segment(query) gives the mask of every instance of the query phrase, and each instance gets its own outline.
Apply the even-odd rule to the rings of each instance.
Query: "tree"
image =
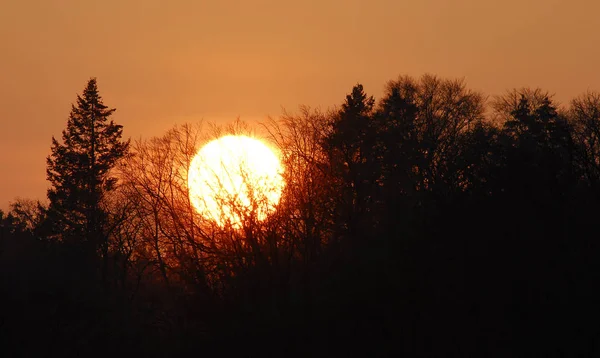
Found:
[[[568,113],[569,119],[574,129],[574,139],[578,145],[577,156],[578,165],[584,179],[590,185],[597,186],[600,181],[600,93],[594,92],[588,92],[572,100]]]
[[[47,207],[38,201],[27,199],[19,198],[10,203],[10,209],[9,214],[13,221],[13,225],[18,231],[25,232],[32,234],[36,234],[40,232]]]
[[[47,157],[47,178],[52,185],[47,194],[50,201],[48,214],[53,228],[53,236],[65,242],[83,243],[92,250],[101,249],[103,256],[107,257],[108,241],[104,231],[106,213],[102,206],[102,200],[106,194],[115,188],[116,179],[110,175],[110,171],[119,159],[128,151],[129,141],[122,141],[122,126],[108,119],[116,111],[105,106],[98,91],[96,79],[92,78],[88,82],[82,94],[77,96],[77,104],[72,106],[66,128],[62,133],[62,143],[52,137],[51,155]]]
[[[492,111],[490,115],[492,122],[500,126],[502,126],[506,122],[514,119],[512,112],[516,110],[524,99],[533,108],[537,108],[541,106],[546,99],[552,99],[553,95],[546,91],[539,88],[531,89],[533,88],[523,87],[525,88],[507,90],[504,94],[495,96],[490,103]]]
[[[279,120],[270,119],[267,129],[272,139],[276,144],[281,154],[281,159],[285,169],[283,175],[286,185],[280,206],[285,205],[291,213],[292,220],[287,220],[285,231],[287,237],[293,237],[293,241],[304,265],[309,265],[316,260],[326,242],[325,238],[331,229],[332,223],[333,207],[331,203],[336,187],[327,185],[331,180],[331,171],[327,169],[328,163],[328,156],[321,145],[329,125],[327,113],[301,105],[299,114],[292,114],[285,111]]]
[[[573,126],[569,124],[565,115],[559,111],[551,95],[539,89],[533,90],[525,88],[520,90],[514,90],[501,97],[497,97],[492,105],[497,117],[505,119],[502,127],[503,139],[504,144],[514,158],[514,164],[523,167],[524,172],[537,171],[545,178],[552,180],[571,180],[574,148],[573,139]],[[518,185],[522,184],[521,178],[522,172],[516,171]],[[534,186],[539,187],[540,182]],[[516,98],[517,94],[519,98],[517,102]]]
[[[340,188],[337,213],[341,216],[341,232],[337,235],[361,237],[361,230],[367,230],[368,214],[372,200],[372,187],[378,175],[374,166],[374,152],[376,136],[373,130],[373,113],[375,102],[374,98],[365,93],[361,84],[357,84],[353,88],[351,93],[346,96],[346,100],[339,111],[331,116],[328,130],[323,141],[323,147],[328,156],[332,172],[337,179],[336,185]]]

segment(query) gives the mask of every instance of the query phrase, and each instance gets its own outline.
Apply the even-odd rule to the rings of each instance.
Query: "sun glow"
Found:
[[[246,219],[252,218],[262,221],[273,211],[279,202],[284,184],[282,176],[282,167],[278,158],[270,148],[259,140],[250,137],[228,135],[212,141],[203,146],[193,159],[189,168],[188,181],[190,200],[195,209],[204,217],[223,227],[229,224],[238,229]]]

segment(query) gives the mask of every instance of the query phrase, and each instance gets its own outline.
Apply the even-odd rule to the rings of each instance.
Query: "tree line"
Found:
[[[176,126],[162,136],[132,141],[122,139],[123,127],[110,119],[115,110],[104,105],[95,79],[91,79],[73,106],[60,141],[52,137],[51,154],[47,157],[48,203],[18,199],[7,213],[0,212],[1,346],[23,355],[105,356],[125,351],[157,357],[190,354],[260,356],[333,356],[362,355],[452,356],[593,355],[598,352],[597,337],[598,226],[600,183],[600,93],[588,91],[561,107],[546,90],[522,88],[489,99],[460,80],[425,75],[419,78],[402,76],[387,83],[382,98],[375,100],[357,83],[339,106],[325,111],[306,107],[267,120],[257,129],[239,121],[223,127],[198,123]],[[220,227],[194,211],[187,190],[187,169],[201,144],[225,134],[252,134],[277,147],[284,167],[285,188],[276,211],[262,222],[249,212],[241,212],[242,228]]]

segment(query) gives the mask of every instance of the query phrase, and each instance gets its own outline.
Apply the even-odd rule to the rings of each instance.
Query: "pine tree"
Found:
[[[72,106],[66,128],[62,133],[62,143],[52,138],[51,154],[47,159],[47,178],[52,185],[47,194],[50,201],[48,217],[52,227],[52,236],[67,242],[81,244],[96,252],[100,249],[104,257],[107,257],[108,244],[104,229],[106,214],[101,205],[103,197],[115,187],[116,179],[110,176],[110,171],[119,159],[125,155],[129,147],[129,141],[122,141],[122,126],[116,124],[108,118],[116,111],[105,106],[98,92],[96,79],[92,78],[88,82],[82,94],[77,96],[77,104]]]
[[[322,143],[324,150],[328,154],[333,175],[337,178],[337,183],[340,191],[336,210],[340,216],[343,229],[337,234],[341,236],[352,235],[357,238],[361,236],[360,227],[368,227],[367,213],[370,209],[373,183],[378,175],[377,170],[374,166],[374,149],[376,137],[373,126],[373,110],[375,102],[374,98],[365,93],[361,84],[357,84],[347,96],[339,111],[332,116],[329,125],[329,132]]]

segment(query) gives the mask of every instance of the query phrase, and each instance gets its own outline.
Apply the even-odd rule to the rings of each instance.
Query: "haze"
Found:
[[[125,137],[148,137],[161,134],[175,124],[200,120],[227,123],[238,117],[251,123],[280,114],[282,106],[293,111],[301,104],[324,108],[341,103],[354,84],[361,82],[369,93],[379,97],[386,82],[402,74],[418,76],[428,72],[444,77],[464,77],[469,87],[493,95],[515,87],[541,87],[557,94],[557,101],[564,102],[588,89],[600,90],[600,49],[597,45],[599,2],[579,0],[508,0],[491,2],[478,0],[447,1],[441,0],[403,1],[309,0],[293,2],[272,0],[252,1],[145,1],[0,0],[0,208],[4,209],[17,197],[45,199],[45,167],[52,136],[58,137],[65,127],[71,104],[90,77],[97,77],[100,91],[107,105],[118,108],[113,120],[123,125]]]

